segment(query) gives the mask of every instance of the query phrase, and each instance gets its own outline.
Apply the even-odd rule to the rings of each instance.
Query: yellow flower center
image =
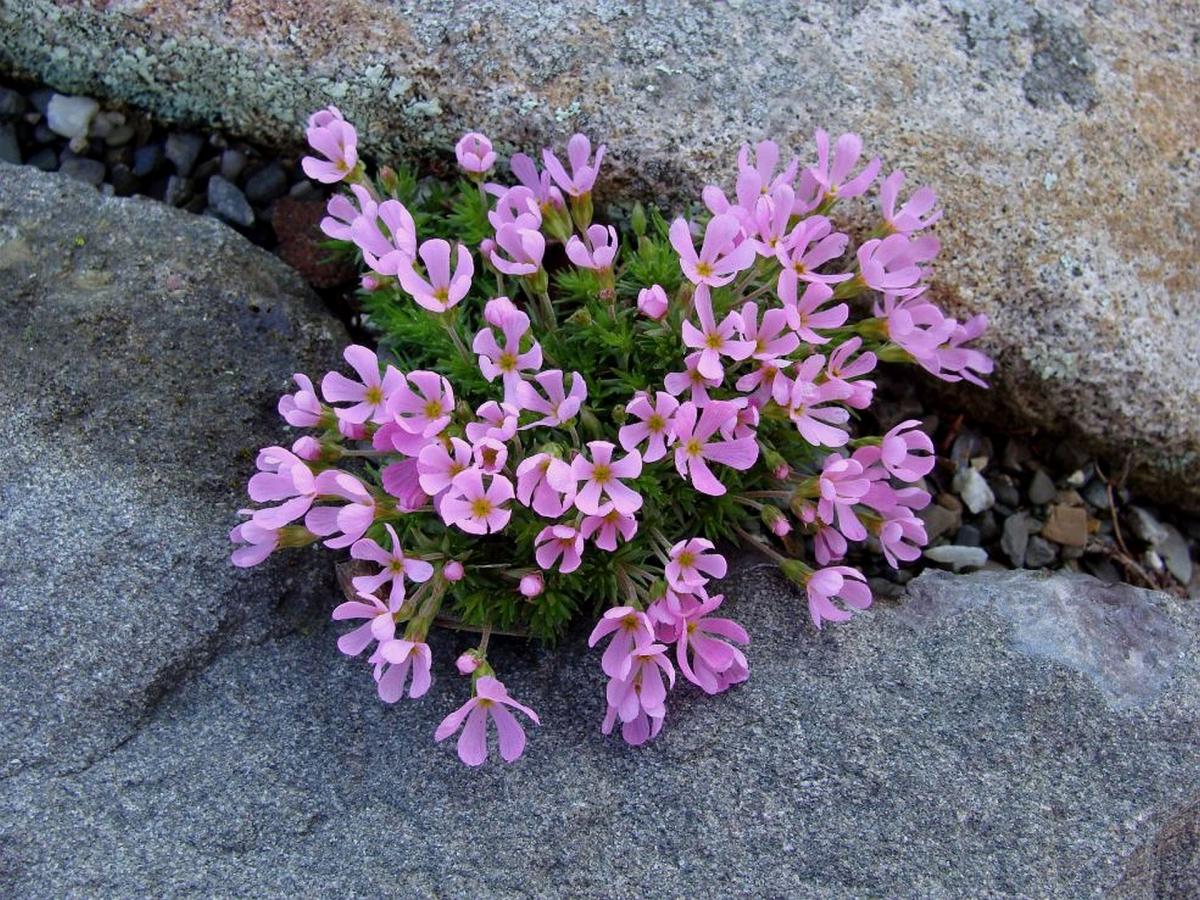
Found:
[[[425,403],[424,412],[426,417],[432,419],[438,418],[442,414],[442,409],[440,401],[436,399],[430,399]]]
[[[716,333],[712,333],[707,336],[705,344],[708,349],[716,350],[720,350],[723,345],[723,341],[720,335]]]
[[[447,287],[438,287],[433,292],[433,297],[443,305],[447,305],[449,298],[448,296],[449,292]]]
[[[696,270],[698,275],[703,278],[711,277],[714,271],[712,265],[707,262],[701,261],[696,264]]]
[[[612,478],[612,474],[610,466],[603,464],[598,464],[593,467],[592,479],[598,484],[602,485],[608,483]]]
[[[700,442],[695,438],[690,438],[685,445],[685,451],[688,456],[700,456],[702,449]]]
[[[680,566],[684,568],[688,568],[693,566],[695,562],[695,555],[693,552],[684,550],[678,557],[677,561]]]
[[[380,405],[383,401],[383,394],[380,386],[368,386],[365,395],[365,400],[368,404],[375,405]]]
[[[517,364],[517,359],[515,355],[509,352],[505,352],[501,354],[498,365],[502,372],[509,373],[515,371]]]
[[[486,498],[481,497],[471,502],[472,515],[476,518],[486,518],[493,510],[493,504]]]
[[[665,419],[660,415],[654,412],[647,421],[647,425],[650,431],[656,433],[665,431],[666,425]]]

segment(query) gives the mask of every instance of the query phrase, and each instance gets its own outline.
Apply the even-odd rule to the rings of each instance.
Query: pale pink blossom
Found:
[[[639,707],[638,714],[632,721],[622,723],[621,733],[624,740],[631,746],[639,746],[656,737],[661,730],[664,717],[652,717]],[[602,733],[606,735],[610,734],[618,719],[618,709],[608,704],[605,717],[601,726]]]
[[[465,575],[465,569],[462,563],[456,560],[450,560],[444,564],[442,571],[442,576],[447,582],[454,583],[461,581]]]
[[[484,320],[493,327],[503,328],[505,320],[510,316],[518,312],[518,309],[508,297],[500,296],[489,300],[484,306]]]
[[[892,476],[907,482],[917,482],[931,471],[935,463],[933,443],[929,436],[919,429],[921,422],[911,419],[902,422],[887,432],[882,439],[881,448],[881,460],[884,467]]]
[[[446,524],[457,527],[470,534],[494,533],[504,528],[511,517],[511,511],[504,505],[515,496],[511,481],[503,475],[493,475],[485,489],[483,472],[474,468],[468,468],[454,478],[448,491],[441,501],[440,512]]]
[[[546,171],[539,172],[533,159],[524,154],[518,153],[510,157],[510,169],[522,186],[530,190],[536,199],[544,215],[551,207],[559,209],[564,208],[564,200],[560,189],[553,185],[550,173]],[[486,186],[489,192],[499,196],[510,190],[506,185],[490,184]]]
[[[477,420],[467,424],[465,429],[467,438],[474,443],[489,438],[504,442],[509,440],[516,434],[520,409],[515,405],[493,401],[487,401],[476,410]]]
[[[846,386],[831,382],[817,383],[825,363],[825,357],[819,354],[808,357],[798,367],[794,378],[780,378],[775,381],[774,399],[780,406],[784,407],[806,441],[815,446],[841,447],[849,441],[849,433],[839,426],[849,421],[849,412],[841,407],[827,405],[833,401],[844,399],[850,392]]]
[[[534,340],[527,351],[522,352],[520,348],[523,336],[530,330],[529,316],[517,309],[502,318],[500,327],[504,341],[503,347],[498,341],[492,328],[483,328],[476,334],[471,347],[478,355],[478,364],[483,375],[490,383],[500,376],[504,389],[504,403],[509,404],[518,403],[518,389],[522,381],[521,371],[537,371],[542,366],[542,352],[539,344]]]
[[[720,554],[715,552],[713,542],[703,538],[692,538],[676,543],[670,550],[668,562],[664,570],[667,581],[671,588],[682,594],[691,594],[703,588],[710,578],[720,579],[724,577],[727,571],[726,559]]]
[[[456,669],[462,675],[469,675],[478,669],[481,664],[480,659],[471,651],[466,651],[459,656],[456,660]]]
[[[627,658],[629,663],[627,672],[622,678],[611,678],[606,689],[606,698],[609,708],[616,711],[616,717],[623,723],[633,722],[643,715],[660,721],[666,714],[665,702],[668,686],[673,687],[675,680],[675,670],[666,654],[667,646],[657,643],[650,643],[634,647]],[[664,684],[664,674],[668,681]]]
[[[618,433],[619,442],[625,451],[632,451],[644,442],[646,446],[642,453],[642,462],[653,463],[666,456],[668,446],[674,443],[673,417],[680,404],[668,393],[660,391],[655,394],[653,405],[646,394],[638,394],[626,407],[627,413],[641,421],[622,426]]]
[[[486,437],[472,445],[474,465],[487,475],[493,475],[502,471],[507,461],[508,449],[506,444],[494,438]]]
[[[490,716],[498,730],[500,754],[504,760],[511,763],[522,755],[526,742],[524,730],[508,708],[519,710],[540,726],[540,720],[533,710],[513,700],[502,683],[492,676],[482,676],[474,683],[475,695],[462,706],[443,720],[435,732],[435,741],[440,742],[455,733],[466,722],[457,744],[458,757],[467,765],[478,766],[487,760],[486,724]]]
[[[848,280],[853,277],[853,273],[818,273],[816,269],[843,254],[849,241],[848,234],[833,231],[832,223],[824,216],[811,216],[800,221],[777,247],[775,256],[785,271],[789,271],[802,281],[832,284]]]
[[[545,570],[550,570],[559,559],[559,571],[566,575],[580,567],[582,553],[584,549],[584,539],[577,529],[568,525],[561,524],[544,527],[535,538],[535,558],[539,566]]]
[[[941,218],[943,210],[934,210],[937,201],[935,191],[927,186],[919,187],[897,212],[896,207],[899,192],[905,181],[905,173],[901,170],[896,170],[887,176],[881,183],[879,193],[880,209],[885,225],[890,232],[910,233],[921,230],[933,224]]]
[[[749,644],[749,636],[742,626],[733,620],[708,615],[720,606],[724,598],[715,594],[685,614],[676,645],[676,657],[680,670],[686,678],[710,695],[722,692],[732,685],[744,682],[749,676],[747,657],[733,643]]]
[[[588,646],[593,647],[606,636],[613,635],[601,659],[602,671],[611,678],[627,678],[633,663],[632,655],[636,648],[651,645],[654,641],[654,630],[651,622],[645,613],[628,606],[609,608],[602,616],[589,637]]]
[[[490,223],[496,231],[507,224],[521,229],[540,230],[544,218],[536,194],[525,186],[516,186],[505,190],[497,196],[496,205],[487,214]]]
[[[964,324],[954,323],[954,328],[945,345],[939,346],[928,356],[916,359],[918,363],[940,379],[950,382],[966,380],[980,387],[988,387],[982,377],[991,373],[994,368],[994,361],[982,352],[962,345],[979,337],[987,327],[988,320],[985,314],[977,314]]]
[[[826,369],[829,384],[840,386],[845,396],[841,399],[846,405],[856,409],[866,409],[870,406],[876,386],[875,382],[861,377],[876,369],[877,356],[872,351],[866,351],[854,358],[854,354],[862,345],[862,338],[854,337],[837,346],[831,351]]]
[[[839,599],[847,606],[856,610],[863,610],[869,607],[872,601],[871,593],[863,575],[855,569],[845,566],[834,566],[814,571],[807,579],[806,588],[810,615],[815,626],[820,629],[823,621],[841,622],[850,619],[851,613],[833,604],[833,599]]]
[[[457,260],[452,274],[450,264],[452,249],[447,240],[433,239],[421,243],[418,253],[425,267],[426,277],[422,277],[414,268],[414,259],[404,258],[399,261],[397,274],[402,288],[422,307],[436,313],[443,313],[459,303],[469,292],[474,270],[472,256],[466,247],[460,243],[456,248]]]
[[[427,438],[435,437],[449,424],[454,408],[454,395],[449,380],[435,372],[419,370],[409,373],[389,396],[386,410],[405,431]]]
[[[240,523],[231,530],[229,536],[231,542],[237,545],[230,556],[232,564],[241,568],[251,567],[263,562],[280,544],[280,530],[276,528],[265,528],[256,524],[251,520]],[[248,509],[239,511],[242,515],[250,515],[253,511]]]
[[[747,395],[747,400],[753,404],[760,407],[773,397],[776,384],[783,376],[782,372],[792,364],[790,360],[772,359],[765,360],[755,369],[739,377],[735,384],[737,390]]]
[[[833,295],[833,291],[827,284],[819,282],[806,283],[803,296],[796,296],[799,280],[793,271],[785,269],[780,275],[778,285],[779,296],[784,305],[783,310],[787,323],[804,342],[815,345],[827,343],[829,338],[818,334],[814,329],[832,329],[841,327],[849,317],[849,307],[842,302],[829,309],[820,309]]]
[[[728,401],[736,408],[736,414],[726,419],[720,426],[720,432],[725,439],[755,438],[760,419],[759,407],[744,397],[739,397]]]
[[[862,151],[862,142],[858,135],[850,133],[841,135],[835,143],[831,160],[829,150],[829,135],[819,128],[814,135],[818,156],[817,165],[808,169],[803,173],[801,194],[806,193],[803,186],[816,185],[819,201],[836,198],[847,199],[863,194],[869,189],[880,169],[881,165],[879,158],[872,159],[856,176],[851,177],[851,173],[859,161]]]
[[[315,461],[319,459],[322,452],[320,443],[317,439],[310,435],[304,435],[296,440],[292,445],[291,450],[297,457],[307,461]]]
[[[616,229],[612,226],[593,224],[586,231],[586,242],[575,235],[570,236],[565,248],[568,259],[578,267],[597,271],[611,270],[618,251],[618,238]]]
[[[664,288],[657,283],[650,287],[641,289],[638,296],[637,307],[642,314],[655,321],[660,321],[666,316],[669,309],[669,300]]]
[[[422,450],[417,459],[420,486],[424,492],[432,497],[437,497],[450,487],[455,477],[470,468],[473,462],[473,453],[471,445],[459,438],[453,437],[449,441],[449,447],[440,442],[432,443]]]
[[[534,229],[514,224],[505,224],[496,231],[495,245],[490,254],[490,260],[493,266],[505,275],[524,276],[532,275],[539,271],[545,250],[545,238],[540,232]],[[501,251],[507,255],[502,257]]]
[[[404,376],[389,364],[383,375],[380,374],[380,364],[375,353],[368,348],[360,345],[348,345],[342,355],[359,376],[360,381],[356,382],[335,371],[325,374],[321,384],[321,390],[325,400],[330,403],[349,402],[355,404],[350,407],[334,407],[338,418],[352,424],[361,424],[370,421],[381,424],[391,420],[386,407],[390,396],[404,384]]]
[[[516,471],[516,494],[519,502],[534,509],[538,514],[550,518],[558,518],[572,505],[576,487],[570,464],[545,453],[537,453],[526,457],[519,465]]]
[[[736,339],[735,335],[742,329],[741,316],[735,311],[729,312],[720,323],[716,322],[711,299],[711,290],[707,284],[699,284],[695,290],[694,305],[700,324],[698,328],[686,319],[682,324],[682,338],[685,345],[698,351],[700,355],[695,366],[704,378],[717,379],[723,378],[724,370],[721,361],[722,355],[734,360],[744,360],[755,350],[753,341]]]
[[[304,516],[321,493],[318,478],[300,458],[285,448],[274,446],[260,450],[256,459],[257,473],[250,478],[248,485],[248,495],[256,504],[283,501],[280,505],[256,510],[251,520],[263,529],[278,529]]]
[[[361,216],[374,217],[377,209],[377,202],[365,185],[350,184],[350,190],[358,201],[358,208],[345,194],[337,193],[331,196],[327,204],[327,215],[320,223],[321,230],[330,238],[343,241],[353,241],[352,226],[355,220]]]
[[[585,195],[592,190],[606,149],[604,144],[598,145],[593,159],[589,140],[585,135],[577,133],[568,140],[567,155],[571,170],[569,174],[559,160],[548,148],[543,150],[543,161],[549,174],[563,191],[573,197]]]
[[[333,609],[332,618],[336,621],[341,621],[354,619],[366,620],[364,624],[341,636],[337,642],[338,650],[347,656],[357,656],[373,641],[382,642],[393,640],[395,633],[395,621],[394,614],[400,609],[400,604],[386,603],[373,595],[359,592],[359,599],[344,602]]]
[[[756,440],[750,437],[731,440],[711,440],[725,420],[736,415],[736,406],[726,401],[711,401],[701,412],[691,401],[681,404],[675,415],[674,429],[677,440],[674,451],[676,468],[682,476],[689,478],[698,491],[711,496],[722,496],[727,490],[708,467],[708,462],[716,462],[741,470],[749,469],[758,458],[758,446]]]
[[[489,171],[495,164],[497,157],[490,140],[483,134],[476,132],[468,132],[462,136],[456,144],[455,149],[456,158],[460,167],[465,171],[473,175],[481,175]]]
[[[762,361],[772,361],[780,357],[786,357],[797,349],[801,340],[797,335],[784,331],[788,326],[788,314],[784,309],[772,308],[765,310],[760,325],[758,317],[758,306],[753,302],[746,302],[740,311],[741,337],[753,346],[750,358]]]
[[[670,394],[677,396],[686,391],[690,391],[690,400],[694,403],[703,405],[709,402],[708,388],[719,387],[722,383],[723,378],[710,378],[703,375],[698,368],[701,357],[701,352],[697,351],[685,357],[685,371],[668,373],[664,379],[664,386]]]
[[[396,499],[397,510],[403,512],[415,511],[426,505],[430,498],[420,485],[420,466],[417,458],[409,458],[383,466],[380,472],[380,480],[385,491]]]
[[[373,539],[363,538],[353,544],[350,552],[352,558],[374,562],[382,568],[374,575],[355,576],[351,581],[358,593],[374,594],[386,584],[391,583],[388,598],[390,608],[398,609],[406,596],[405,579],[419,584],[431,579],[434,570],[431,564],[422,559],[407,557],[391,524],[384,524],[391,543],[390,549],[386,549]]]
[[[820,519],[827,524],[835,524],[847,539],[855,541],[865,540],[867,536],[866,529],[856,515],[853,508],[871,488],[871,481],[864,476],[863,467],[858,461],[834,453],[826,457],[818,478],[820,497],[817,508]]]
[[[415,223],[412,216],[404,205],[395,199],[380,202],[370,215],[364,214],[355,219],[351,226],[351,235],[354,242],[360,249],[368,267],[379,274],[395,276],[404,260],[411,261],[417,251],[417,243]]]
[[[925,274],[920,264],[931,260],[937,255],[940,245],[935,236],[927,235],[913,239],[904,234],[896,233],[880,239],[874,239],[864,242],[857,251],[861,280],[869,287],[880,292],[896,292],[912,288]]]
[[[796,174],[799,162],[796,158],[792,158],[784,168],[776,174],[776,170],[780,157],[778,145],[774,141],[764,140],[754,145],[754,161],[750,159],[750,145],[744,144],[740,147],[737,159],[739,173],[738,184],[738,196],[742,196],[744,187],[747,194],[769,194],[781,186],[791,186]]]
[[[622,459],[613,460],[615,445],[606,441],[592,441],[587,444],[591,456],[590,460],[581,454],[576,456],[571,464],[573,477],[584,485],[578,490],[574,501],[576,508],[587,515],[598,515],[602,513],[603,499],[605,495],[616,510],[624,515],[631,515],[641,508],[643,500],[638,492],[624,484],[624,480],[637,478],[641,474],[642,460],[640,453],[635,449],[627,453]]]
[[[297,427],[314,427],[320,422],[324,409],[308,376],[302,373],[297,373],[292,376],[299,389],[294,393],[281,395],[277,407],[280,416],[290,425]]]
[[[516,386],[517,403],[521,409],[542,414],[543,418],[521,427],[521,430],[542,426],[553,427],[565,424],[577,415],[588,393],[585,379],[577,372],[571,372],[571,386],[568,393],[565,384],[565,375],[560,369],[542,372],[534,376],[534,380],[544,391],[545,395],[540,394],[531,382],[523,381]]]
[[[342,181],[352,173],[358,162],[356,130],[343,119],[337,108],[332,106],[311,116],[306,133],[308,144],[325,159],[307,156],[302,159],[302,168],[307,177],[323,183],[330,184]]]
[[[844,535],[833,525],[818,521],[809,524],[809,528],[816,529],[813,533],[813,542],[814,556],[818,564],[824,566],[844,558],[848,549],[848,543]]]
[[[637,520],[633,515],[622,513],[610,504],[606,504],[597,515],[585,516],[580,526],[581,535],[586,539],[592,539],[598,548],[611,552],[616,552],[619,536],[622,542],[628,542],[637,532]]]
[[[734,216],[725,214],[714,216],[707,225],[700,253],[696,252],[687,222],[682,218],[676,218],[669,229],[670,242],[679,255],[681,268],[687,278],[695,284],[719,287],[730,283],[738,273],[753,265],[757,257],[756,243],[751,240],[744,240],[739,244],[735,242],[742,232],[742,226]]]
[[[892,568],[899,569],[901,561],[910,562],[920,557],[921,549],[928,541],[923,521],[900,507],[895,513],[884,520],[879,529],[879,539],[885,559]]]
[[[318,475],[318,491],[323,495],[338,496],[350,502],[340,507],[314,507],[306,517],[306,526],[317,535],[328,536],[324,543],[328,548],[339,549],[350,546],[361,537],[374,521],[377,510],[375,497],[361,481],[352,475],[334,470],[328,470]]]
[[[758,254],[763,257],[775,256],[785,242],[794,205],[794,192],[790,185],[782,184],[772,190],[769,195],[760,196],[753,206],[749,224],[757,244]]]
[[[380,699],[387,703],[395,703],[404,695],[406,683],[411,673],[411,682],[408,686],[409,699],[417,699],[427,692],[431,684],[431,670],[432,658],[430,649],[427,643],[405,639],[393,639],[380,643],[370,660],[375,665],[374,674]]]
[[[519,593],[528,599],[531,599],[540,595],[544,589],[544,580],[540,573],[533,572],[522,576],[519,582]]]

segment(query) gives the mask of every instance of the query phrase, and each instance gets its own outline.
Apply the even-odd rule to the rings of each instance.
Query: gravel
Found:
[[[190,175],[205,144],[204,138],[197,134],[173,132],[166,138],[165,149],[165,156],[174,165],[176,174],[186,177]]]
[[[246,197],[238,187],[218,174],[208,180],[207,198],[210,209],[222,219],[235,225],[250,226],[254,220],[254,212]]]
[[[99,103],[91,98],[56,94],[51,98],[46,111],[46,121],[50,129],[56,134],[69,139],[83,138],[87,136],[93,118],[99,110]]]

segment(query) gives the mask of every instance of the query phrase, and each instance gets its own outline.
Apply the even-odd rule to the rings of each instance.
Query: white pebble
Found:
[[[58,135],[68,138],[86,138],[93,118],[99,109],[99,104],[91,98],[56,94],[50,100],[47,111],[47,123],[49,128]]]

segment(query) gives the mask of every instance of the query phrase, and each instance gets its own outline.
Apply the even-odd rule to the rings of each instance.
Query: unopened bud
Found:
[[[647,218],[645,209],[639,200],[634,206],[630,218],[631,227],[635,235],[640,237],[645,234],[647,225]]]
[[[639,292],[637,304],[639,310],[642,314],[655,321],[660,321],[666,316],[669,309],[669,301],[665,291],[660,285],[656,284]]]
[[[456,660],[456,668],[461,675],[469,675],[479,668],[481,662],[474,651],[466,651],[459,656]]]
[[[462,563],[456,560],[451,560],[444,564],[442,571],[442,575],[445,580],[451,583],[461,581],[465,574],[465,571]]]
[[[776,537],[782,538],[791,532],[792,528],[785,514],[777,507],[773,505],[763,506],[761,517],[764,524]]]
[[[533,572],[526,575],[521,578],[519,586],[519,591],[525,597],[531,599],[541,594],[544,589],[544,581],[540,573]]]

